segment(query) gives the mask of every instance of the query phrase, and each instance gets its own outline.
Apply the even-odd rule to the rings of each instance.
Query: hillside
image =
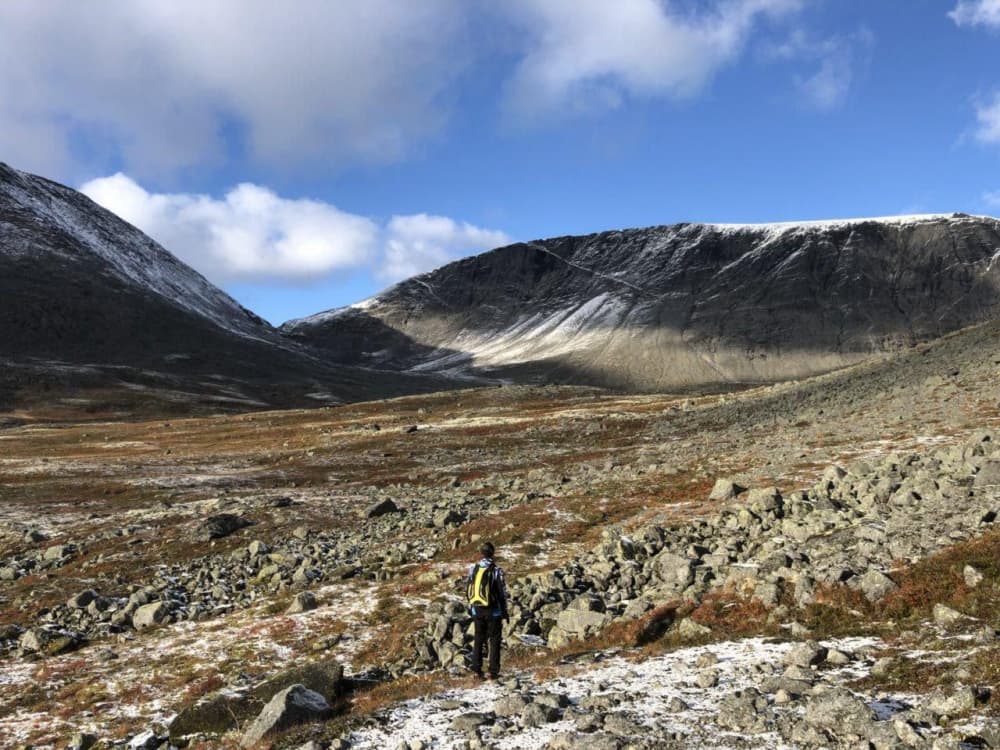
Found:
[[[322,362],[279,335],[270,325],[246,309],[142,233],[72,189],[0,164],[0,412],[29,408],[50,413],[79,413],[117,403],[123,411],[184,411],[193,404],[205,409],[240,409],[336,402],[432,390],[447,384],[443,379],[371,372]]]
[[[516,244],[459,261],[404,282],[363,303],[283,324],[283,333],[324,353],[327,359],[406,371],[503,378],[514,382],[588,384],[627,390],[727,389],[808,376],[858,362],[872,355],[897,351],[995,315],[1000,277],[1000,224],[992,218],[951,215],[765,225],[674,225]]]

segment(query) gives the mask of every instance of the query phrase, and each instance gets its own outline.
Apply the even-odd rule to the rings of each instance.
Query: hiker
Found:
[[[495,551],[492,543],[486,542],[480,548],[481,560],[469,567],[467,579],[467,589],[471,615],[474,621],[474,642],[470,668],[478,679],[484,679],[482,668],[484,646],[489,642],[489,679],[497,679],[500,668],[500,648],[503,622],[509,619],[508,608],[508,599],[503,570],[493,562]]]

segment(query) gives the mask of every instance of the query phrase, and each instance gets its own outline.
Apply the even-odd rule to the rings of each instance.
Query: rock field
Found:
[[[704,396],[628,396],[581,388],[485,388],[330,408],[192,419],[53,423],[13,414],[0,430],[0,747],[553,748],[998,748],[1000,524],[1000,325],[987,324],[905,352],[817,378],[731,394]],[[512,593],[503,678],[477,685],[464,672],[470,637],[459,581],[480,540],[496,540]]]

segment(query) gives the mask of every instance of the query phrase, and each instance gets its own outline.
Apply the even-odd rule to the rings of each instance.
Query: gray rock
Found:
[[[494,712],[497,717],[508,717],[520,715],[529,703],[529,699],[524,696],[516,694],[499,697],[494,706]]]
[[[265,737],[276,732],[285,730],[300,724],[328,718],[331,713],[330,705],[322,695],[298,684],[289,687],[275,695],[268,703],[242,736],[240,742],[243,747],[250,747],[259,742]]]
[[[963,575],[966,585],[972,588],[976,588],[983,580],[984,576],[982,572],[970,565],[966,565],[963,570]]]
[[[547,723],[556,722],[560,717],[560,711],[554,707],[533,702],[525,707],[521,714],[521,724],[526,727],[537,727]]]
[[[98,739],[95,735],[87,733],[82,733],[78,732],[72,736],[67,746],[66,750],[89,750],[97,743]]]
[[[63,630],[36,627],[23,632],[18,641],[18,645],[23,651],[50,656],[55,656],[75,649],[83,645],[85,639],[77,633]]]
[[[92,590],[86,590],[70,598],[67,603],[67,606],[73,609],[84,609],[98,597],[97,593]]]
[[[770,723],[773,719],[767,700],[760,692],[753,688],[748,688],[731,694],[725,697],[720,704],[716,718],[716,723],[721,727],[739,732],[754,734],[768,731]]]
[[[820,645],[813,641],[806,641],[797,644],[790,649],[785,655],[783,659],[784,664],[789,665],[808,667],[821,664],[826,658],[827,654],[827,648]]]
[[[861,591],[868,600],[873,602],[878,601],[899,588],[897,584],[890,578],[878,570],[871,569],[857,578],[855,582],[852,578],[852,583],[853,587]]]
[[[744,492],[746,488],[739,485],[729,479],[717,479],[709,496],[709,500],[718,501],[729,501],[735,499],[740,493]]]
[[[318,603],[314,594],[309,591],[303,591],[296,595],[286,610],[286,614],[297,614],[313,610],[318,607]]]
[[[874,712],[865,704],[863,700],[844,688],[833,688],[810,698],[806,705],[804,720],[810,727],[824,731],[834,737],[844,740],[851,738],[862,738],[870,735],[876,718]]]
[[[374,503],[365,510],[365,517],[370,518],[375,518],[394,513],[401,513],[400,509],[392,499],[385,499]]]
[[[164,601],[157,601],[139,607],[132,615],[132,621],[133,627],[137,630],[143,630],[162,623],[169,617],[170,611],[169,606]]]
[[[934,605],[932,614],[934,622],[943,627],[951,627],[967,619],[967,615],[940,603]]]
[[[977,701],[976,691],[972,687],[964,686],[951,690],[945,690],[939,689],[932,694],[927,701],[927,707],[935,713],[952,717],[968,713],[975,708]]]
[[[198,536],[203,540],[208,541],[228,536],[241,529],[251,525],[251,521],[240,516],[227,513],[210,516],[202,522],[198,530]]]
[[[682,639],[689,640],[694,640],[702,638],[711,634],[711,629],[688,618],[681,619],[676,627],[676,632]]]
[[[461,715],[454,718],[451,724],[451,728],[456,731],[466,733],[476,733],[481,726],[489,725],[494,723],[494,719],[491,715],[480,712],[469,712]]]

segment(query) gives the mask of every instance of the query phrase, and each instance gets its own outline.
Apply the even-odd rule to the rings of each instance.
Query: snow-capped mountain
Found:
[[[179,391],[170,398],[183,400],[183,394],[214,393],[217,400],[268,405],[348,400],[424,390],[441,385],[440,379],[356,370],[321,361],[242,306],[147,236],[75,190],[0,164],[0,408],[13,402],[13,394],[47,383],[65,390],[83,382],[94,388],[111,379]]]
[[[995,314],[1000,283],[1000,222],[990,218],[955,214],[756,225],[681,224],[515,244],[472,257],[401,283],[363,303],[284,324],[282,332],[325,352],[333,360],[413,371],[501,377],[519,381],[555,381],[597,384],[644,390],[733,385],[801,377],[825,371],[942,335]]]

